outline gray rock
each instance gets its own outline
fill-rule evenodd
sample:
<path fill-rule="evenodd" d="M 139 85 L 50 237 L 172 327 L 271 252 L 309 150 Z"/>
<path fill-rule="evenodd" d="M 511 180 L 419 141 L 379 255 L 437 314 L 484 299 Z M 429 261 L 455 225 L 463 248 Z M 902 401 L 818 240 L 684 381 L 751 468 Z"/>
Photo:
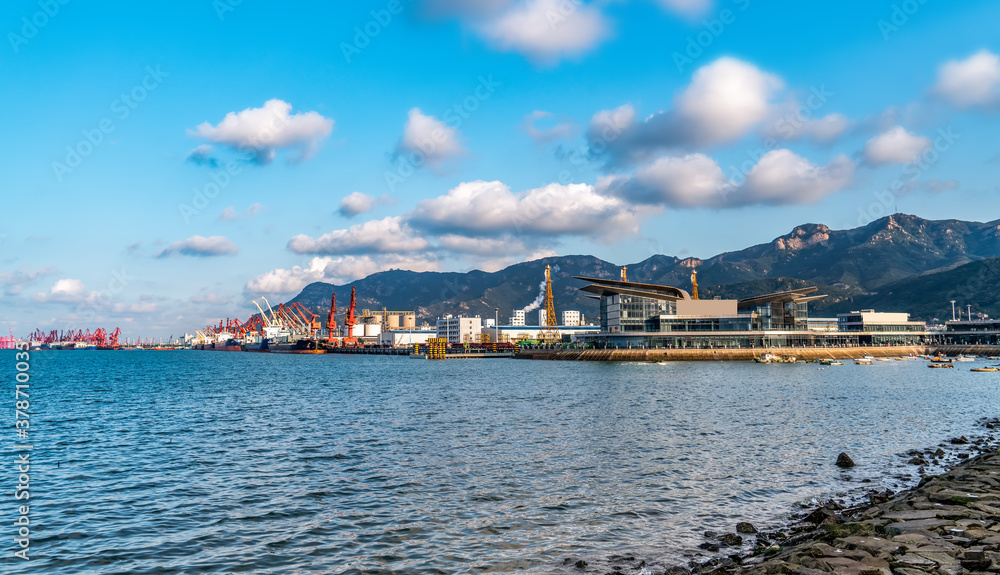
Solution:
<path fill-rule="evenodd" d="M 844 453 L 840 453 L 836 461 L 836 465 L 842 468 L 849 468 L 855 466 L 855 464 L 851 457 Z"/>

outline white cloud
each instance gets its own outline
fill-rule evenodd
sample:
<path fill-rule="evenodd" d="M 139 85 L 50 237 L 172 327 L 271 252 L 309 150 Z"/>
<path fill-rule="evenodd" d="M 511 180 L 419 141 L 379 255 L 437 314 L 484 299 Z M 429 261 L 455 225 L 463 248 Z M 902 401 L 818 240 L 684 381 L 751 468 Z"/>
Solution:
<path fill-rule="evenodd" d="M 334 255 L 380 253 L 402 253 L 422 251 L 429 247 L 429 243 L 418 235 L 399 217 L 387 217 L 380 220 L 372 220 L 343 229 L 333 231 L 316 238 L 303 234 L 293 237 L 287 244 L 288 249 L 298 254 L 325 254 Z"/>
<path fill-rule="evenodd" d="M 48 292 L 37 292 L 33 299 L 37 302 L 44 303 L 49 302 L 72 303 L 81 303 L 88 300 L 91 296 L 91 292 L 88 292 L 85 284 L 80 279 L 64 278 L 58 280 L 53 284 Z"/>
<path fill-rule="evenodd" d="M 357 215 L 371 211 L 380 205 L 387 205 L 395 203 L 393 199 L 386 195 L 377 198 L 373 196 L 355 191 L 342 199 L 338 208 L 338 213 L 344 217 L 351 218 Z"/>
<path fill-rule="evenodd" d="M 373 196 L 355 191 L 341 200 L 338 211 L 342 216 L 351 217 L 373 210 L 377 199 Z"/>
<path fill-rule="evenodd" d="M 896 164 L 904 164 L 910 162 L 917 156 L 930 148 L 932 143 L 930 138 L 917 136 L 907 131 L 902 126 L 895 126 L 867 141 L 864 147 L 864 156 L 866 161 L 873 165 Z"/>
<path fill-rule="evenodd" d="M 774 113 L 771 101 L 776 93 L 784 87 L 779 77 L 762 71 L 751 64 L 729 57 L 723 57 L 697 70 L 689 86 L 676 97 L 672 110 L 657 113 L 640 122 L 635 121 L 635 111 L 629 104 L 612 111 L 599 111 L 591 120 L 588 137 L 595 152 L 600 154 L 605 147 L 615 161 L 636 162 L 646 160 L 662 149 L 708 146 L 734 141 L 746 135 Z"/>
<path fill-rule="evenodd" d="M 294 266 L 290 269 L 276 269 L 254 277 L 245 285 L 244 292 L 249 297 L 256 297 L 261 294 L 296 294 L 308 284 L 319 281 L 342 284 L 366 277 L 374 273 L 391 269 L 405 269 L 415 271 L 437 271 L 439 267 L 436 259 L 426 256 L 403 256 L 391 254 L 374 256 L 313 257 L 306 266 Z"/>
<path fill-rule="evenodd" d="M 257 163 L 268 164 L 273 160 L 277 149 L 290 149 L 298 151 L 291 161 L 301 161 L 314 155 L 320 141 L 328 137 L 332 132 L 334 121 L 314 111 L 291 114 L 292 105 L 279 99 L 268 100 L 262 108 L 248 108 L 241 111 L 228 113 L 222 121 L 214 126 L 207 121 L 188 131 L 189 136 L 201 138 L 239 150 L 251 153 Z"/>
<path fill-rule="evenodd" d="M 520 52 L 539 62 L 553 63 L 564 57 L 579 56 L 589 51 L 610 35 L 610 24 L 598 8 L 580 1 L 552 0 L 523 0 L 500 16 L 480 24 L 477 30 L 500 50 Z"/>
<path fill-rule="evenodd" d="M 619 237 L 638 231 L 638 216 L 632 208 L 621 200 L 596 193 L 593 186 L 585 184 L 553 184 L 515 194 L 502 182 L 473 181 L 463 183 L 449 191 L 446 195 L 421 201 L 407 217 L 412 226 L 438 233 L 445 234 L 452 233 L 476 237 L 520 234 L 550 236 L 569 235 L 593 235 L 612 234 Z"/>
<path fill-rule="evenodd" d="M 250 219 L 263 212 L 265 208 L 261 203 L 254 203 L 246 208 L 242 213 L 237 211 L 233 206 L 226 207 L 220 214 L 220 219 L 224 221 L 237 221 L 243 219 Z"/>
<path fill-rule="evenodd" d="M 40 278 L 53 274 L 55 270 L 51 267 L 47 266 L 42 268 L 32 269 L 26 266 L 23 266 L 17 270 L 12 272 L 0 272 L 0 285 L 5 286 L 4 291 L 5 295 L 15 296 L 20 294 L 25 286 Z"/>
<path fill-rule="evenodd" d="M 704 207 L 713 208 L 728 208 L 759 204 L 768 205 L 811 204 L 849 185 L 853 179 L 855 165 L 845 156 L 838 156 L 825 166 L 816 166 L 785 148 L 769 152 L 739 180 L 727 179 L 716 162 L 703 154 L 693 154 L 681 157 L 663 157 L 639 169 L 632 175 L 620 175 L 603 179 L 598 186 L 603 193 L 614 195 L 635 203 L 680 208 Z"/>
<path fill-rule="evenodd" d="M 224 236 L 212 236 L 207 238 L 199 235 L 195 235 L 185 240 L 175 242 L 169 245 L 156 256 L 159 258 L 164 258 L 174 254 L 198 257 L 205 257 L 236 254 L 238 250 L 236 246 Z"/>
<path fill-rule="evenodd" d="M 984 49 L 963 60 L 950 60 L 939 68 L 938 79 L 934 92 L 956 107 L 964 109 L 976 108 L 993 109 L 1000 107 L 1000 57 Z"/>
<path fill-rule="evenodd" d="M 397 153 L 402 155 L 411 154 L 416 154 L 421 157 L 423 161 L 413 163 L 417 165 L 427 164 L 433 167 L 439 167 L 447 161 L 464 155 L 466 151 L 460 142 L 461 136 L 457 129 L 448 125 L 432 116 L 424 114 L 416 107 L 409 110 L 408 119 L 404 126 L 404 134 L 397 148 Z"/>
<path fill-rule="evenodd" d="M 574 136 L 577 131 L 577 127 L 570 123 L 560 123 L 548 128 L 538 128 L 537 121 L 553 117 L 552 113 L 546 111 L 536 110 L 526 116 L 521 128 L 526 132 L 537 142 L 544 143 L 562 139 L 568 139 Z"/>

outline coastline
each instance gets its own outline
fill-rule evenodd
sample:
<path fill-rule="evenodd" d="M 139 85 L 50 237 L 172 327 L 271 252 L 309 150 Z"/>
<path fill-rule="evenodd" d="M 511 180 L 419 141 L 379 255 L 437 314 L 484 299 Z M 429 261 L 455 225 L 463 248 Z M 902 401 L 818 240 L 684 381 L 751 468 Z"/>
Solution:
<path fill-rule="evenodd" d="M 939 474 L 925 475 L 916 486 L 896 493 L 868 492 L 866 503 L 845 507 L 842 500 L 825 502 L 777 531 L 761 532 L 746 524 L 736 525 L 737 533 L 723 534 L 703 547 L 717 549 L 752 541 L 754 550 L 715 558 L 690 568 L 679 567 L 666 570 L 667 574 L 697 573 L 762 575 L 777 573 L 811 574 L 836 573 L 864 575 L 990 573 L 1000 573 L 1000 454 L 991 431 L 985 436 L 971 439 L 955 438 L 937 448 L 906 453 L 912 465 L 921 465 L 920 474 L 932 458 L 944 457 L 943 445 L 958 449 L 959 463 Z M 987 430 L 1000 429 L 1000 419 L 981 421 Z"/>
<path fill-rule="evenodd" d="M 867 355 L 878 358 L 890 358 L 927 355 L 976 355 L 987 356 L 1000 354 L 1000 346 L 921 345 L 917 346 L 845 347 L 791 347 L 723 349 L 580 349 L 521 349 L 514 357 L 519 359 L 582 361 L 751 361 L 762 353 L 795 355 L 799 360 L 840 359 L 859 359 Z"/>

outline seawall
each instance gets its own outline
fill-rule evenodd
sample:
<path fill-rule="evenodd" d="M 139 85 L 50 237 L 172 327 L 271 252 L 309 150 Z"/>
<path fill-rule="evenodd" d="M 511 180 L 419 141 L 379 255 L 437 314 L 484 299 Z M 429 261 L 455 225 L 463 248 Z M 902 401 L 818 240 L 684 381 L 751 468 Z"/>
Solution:
<path fill-rule="evenodd" d="M 777 354 L 790 354 L 801 360 L 824 359 L 854 359 L 870 355 L 874 357 L 896 357 L 934 353 L 925 346 L 891 346 L 885 347 L 815 348 L 726 349 L 569 349 L 565 350 L 553 349 L 522 349 L 515 358 L 524 359 L 587 361 L 749 361 L 765 352 Z"/>

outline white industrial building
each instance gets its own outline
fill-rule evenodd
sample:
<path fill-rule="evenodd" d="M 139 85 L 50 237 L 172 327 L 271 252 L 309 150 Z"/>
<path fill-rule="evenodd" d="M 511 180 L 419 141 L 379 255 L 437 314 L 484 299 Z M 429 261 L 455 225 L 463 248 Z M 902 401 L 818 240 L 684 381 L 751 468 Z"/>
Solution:
<path fill-rule="evenodd" d="M 429 339 L 437 337 L 437 329 L 392 329 L 379 334 L 379 346 L 404 347 L 410 347 L 416 344 L 426 344 Z"/>
<path fill-rule="evenodd" d="M 543 330 L 555 330 L 561 340 L 566 334 L 570 336 L 589 333 L 597 333 L 601 330 L 599 326 L 554 326 L 550 327 L 542 326 L 501 326 L 497 328 L 487 327 L 482 328 L 482 333 L 484 340 L 487 336 L 490 341 L 513 342 L 528 340 L 544 340 Z"/>
<path fill-rule="evenodd" d="M 538 322 L 537 322 L 539 326 L 543 326 L 547 325 L 547 310 L 543 309 L 539 309 L 538 312 Z"/>
<path fill-rule="evenodd" d="M 482 328 L 482 319 L 478 316 L 474 317 L 454 316 L 448 314 L 437 320 L 436 337 L 441 338 L 447 338 L 449 343 L 473 343 L 478 341 Z"/>
<path fill-rule="evenodd" d="M 583 317 L 579 311 L 571 310 L 566 310 L 562 312 L 562 318 L 561 325 L 568 326 L 580 326 L 582 323 Z"/>
<path fill-rule="evenodd" d="M 516 309 L 512 311 L 511 320 L 511 325 L 516 326 L 524 326 L 526 322 L 525 313 L 522 309 Z"/>

